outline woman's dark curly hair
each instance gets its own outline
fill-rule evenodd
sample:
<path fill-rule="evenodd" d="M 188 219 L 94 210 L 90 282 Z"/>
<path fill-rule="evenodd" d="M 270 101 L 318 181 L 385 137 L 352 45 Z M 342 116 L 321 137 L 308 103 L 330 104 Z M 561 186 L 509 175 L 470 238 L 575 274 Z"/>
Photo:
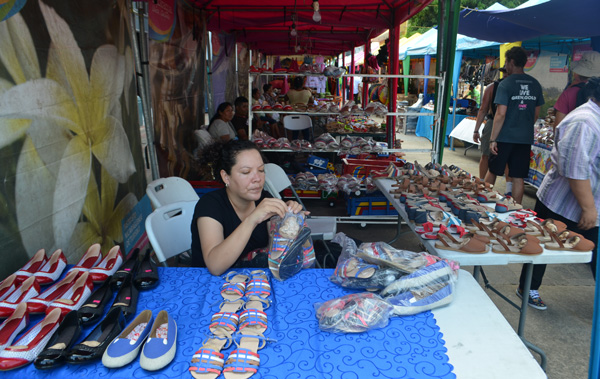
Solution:
<path fill-rule="evenodd" d="M 241 152 L 249 150 L 254 150 L 258 151 L 262 158 L 263 158 L 259 148 L 252 141 L 230 140 L 224 143 L 220 141 L 206 147 L 201 153 L 202 161 L 210 165 L 212 168 L 215 179 L 223 183 L 220 173 L 222 169 L 229 175 L 231 175 L 231 169 L 237 162 L 237 157 Z"/>

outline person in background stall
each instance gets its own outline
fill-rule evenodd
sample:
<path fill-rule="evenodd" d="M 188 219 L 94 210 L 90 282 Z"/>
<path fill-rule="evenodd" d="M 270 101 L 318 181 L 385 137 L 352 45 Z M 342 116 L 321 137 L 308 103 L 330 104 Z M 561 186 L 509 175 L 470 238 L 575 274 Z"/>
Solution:
<path fill-rule="evenodd" d="M 210 162 L 218 180 L 225 184 L 224 188 L 210 192 L 202 196 L 196 205 L 191 225 L 192 239 L 192 262 L 195 267 L 207 267 L 211 274 L 220 275 L 232 267 L 268 267 L 268 257 L 267 250 L 269 242 L 268 223 L 271 217 L 277 215 L 283 218 L 286 212 L 290 211 L 296 214 L 302 210 L 302 206 L 294 201 L 284 201 L 273 198 L 264 190 L 265 178 L 264 162 L 258 146 L 249 141 L 232 140 L 225 143 L 218 142 L 207 147 L 202 153 L 203 161 Z"/>
<path fill-rule="evenodd" d="M 577 107 L 585 103 L 589 94 L 582 92 L 589 77 L 595 77 L 600 76 L 600 53 L 595 51 L 583 51 L 580 60 L 571 62 L 571 70 L 573 74 L 573 79 L 570 85 L 561 93 L 554 106 L 556 113 L 554 126 L 557 126 L 564 118 L 568 114 Z"/>
<path fill-rule="evenodd" d="M 538 117 L 541 106 L 544 102 L 541 86 L 537 80 L 531 76 L 524 73 L 524 67 L 527 61 L 527 53 L 522 47 L 513 47 L 505 53 L 506 62 L 505 67 L 509 76 L 499 83 L 495 98 L 496 110 L 490 140 L 490 147 L 489 168 L 485 179 L 487 183 L 495 184 L 496 176 L 504 174 L 507 164 L 509 171 L 509 176 L 513 178 L 512 194 L 514 199 L 517 203 L 522 204 L 524 189 L 524 178 L 528 177 L 531 148 L 534 134 L 534 124 Z"/>
<path fill-rule="evenodd" d="M 273 86 L 269 83 L 263 85 L 263 95 L 260 97 L 264 104 L 266 101 L 272 108 L 277 103 L 278 97 Z M 273 137 L 278 138 L 282 137 L 286 134 L 281 131 L 281 122 L 279 113 L 268 114 L 269 116 L 274 122 L 269 123 L 273 134 Z"/>
<path fill-rule="evenodd" d="M 293 83 L 293 88 L 288 91 L 285 96 L 285 100 L 290 104 L 294 106 L 296 105 L 300 105 L 300 111 L 303 107 L 306 111 L 306 106 L 314 102 L 313 94 L 310 90 L 304 87 L 304 77 L 295 77 Z M 310 133 L 309 129 L 303 129 L 302 131 L 304 140 L 310 140 Z M 292 139 L 294 140 L 298 139 L 299 135 L 299 130 L 292 130 Z"/>
<path fill-rule="evenodd" d="M 473 84 L 469 84 L 469 91 L 464 94 L 462 98 L 475 100 L 475 101 L 479 106 L 480 98 L 480 92 Z"/>
<path fill-rule="evenodd" d="M 488 171 L 488 161 L 490 153 L 489 144 L 493 123 L 493 119 L 496 112 L 496 105 L 493 100 L 494 100 L 499 84 L 506 76 L 506 68 L 500 68 L 499 71 L 505 74 L 504 78 L 493 82 L 485 88 L 482 101 L 478 113 L 476 121 L 475 128 L 473 135 L 473 139 L 475 143 L 481 142 L 481 156 L 479 164 L 479 177 L 484 179 Z M 512 195 L 512 179 L 508 175 L 508 169 L 505 169 L 506 185 L 505 195 Z M 485 119 L 486 120 L 482 133 L 479 132 L 481 125 Z"/>
<path fill-rule="evenodd" d="M 312 92 L 304 86 L 304 77 L 296 77 L 293 81 L 293 85 L 291 89 L 285 94 L 285 99 L 289 104 L 294 105 L 298 104 L 303 105 L 308 105 L 314 101 Z"/>
<path fill-rule="evenodd" d="M 248 123 L 249 117 L 249 104 L 248 99 L 243 96 L 239 96 L 241 97 L 236 98 L 234 102 L 235 112 L 231 122 L 234 128 L 237 132 L 238 136 L 240 140 L 249 140 L 249 127 Z"/>
<path fill-rule="evenodd" d="M 595 244 L 591 264 L 592 275 L 595 279 L 598 248 L 600 197 L 600 129 L 600 77 L 589 78 L 585 90 L 592 95 L 587 102 L 568 114 L 556 128 L 554 145 L 551 154 L 552 166 L 544 178 L 536 194 L 538 198 L 534 209 L 539 218 L 550 218 L 564 222 L 569 231 L 580 234 Z M 540 310 L 548 309 L 538 293 L 546 268 L 546 264 L 533 266 L 533 273 L 529 298 L 529 305 Z M 522 268 L 517 295 L 521 297 L 525 279 L 525 267 Z"/>
<path fill-rule="evenodd" d="M 278 122 L 274 119 L 270 115 L 260 111 L 254 112 L 255 116 L 259 119 L 262 126 L 263 127 L 259 128 L 271 136 L 277 139 L 281 137 L 278 126 Z M 253 108 L 258 105 L 262 108 L 265 105 L 269 103 L 262 97 L 258 88 L 253 88 L 252 93 L 252 104 Z"/>
<path fill-rule="evenodd" d="M 234 127 L 231 122 L 234 116 L 234 110 L 232 104 L 223 101 L 218 107 L 214 116 L 210 120 L 208 131 L 212 137 L 219 141 L 226 142 L 232 139 L 236 139 L 238 137 Z"/>

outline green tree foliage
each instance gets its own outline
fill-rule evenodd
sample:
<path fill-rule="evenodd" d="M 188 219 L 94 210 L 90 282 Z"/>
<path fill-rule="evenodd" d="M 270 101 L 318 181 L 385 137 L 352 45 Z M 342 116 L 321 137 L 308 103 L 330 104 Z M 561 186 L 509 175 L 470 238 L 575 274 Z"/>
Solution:
<path fill-rule="evenodd" d="M 416 33 L 424 33 L 432 27 L 438 24 L 438 0 L 434 0 L 432 3 L 410 19 L 407 31 L 407 38 Z M 528 0 L 501 0 L 497 1 L 493 0 L 461 0 L 461 7 L 475 9 L 486 9 L 496 2 L 498 2 L 508 8 L 514 8 Z"/>

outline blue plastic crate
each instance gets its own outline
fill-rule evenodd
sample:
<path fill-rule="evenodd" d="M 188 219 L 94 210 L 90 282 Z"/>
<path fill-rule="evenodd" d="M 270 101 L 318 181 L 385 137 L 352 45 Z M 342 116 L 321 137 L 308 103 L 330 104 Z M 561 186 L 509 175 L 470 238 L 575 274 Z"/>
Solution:
<path fill-rule="evenodd" d="M 356 216 L 387 215 L 396 215 L 398 214 L 393 205 L 383 196 L 363 196 L 359 197 L 347 197 L 347 211 L 350 216 Z"/>

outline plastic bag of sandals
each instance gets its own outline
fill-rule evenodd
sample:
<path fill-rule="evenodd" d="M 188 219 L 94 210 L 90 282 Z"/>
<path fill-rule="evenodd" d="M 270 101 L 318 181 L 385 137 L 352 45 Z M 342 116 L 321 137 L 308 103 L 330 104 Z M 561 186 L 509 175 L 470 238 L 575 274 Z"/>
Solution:
<path fill-rule="evenodd" d="M 357 253 L 358 249 L 354 240 L 343 233 L 339 232 L 333 237 L 332 242 L 341 245 L 341 252 L 338 258 L 337 264 L 333 274 L 329 279 L 333 282 L 347 288 L 374 290 L 378 290 L 384 288 L 392 283 L 405 274 L 397 269 L 370 264 L 357 257 Z"/>
<path fill-rule="evenodd" d="M 359 258 L 355 257 L 349 257 L 348 259 L 342 260 L 338 259 L 338 263 L 330 280 L 335 283 L 347 288 L 360 289 L 364 289 L 368 291 L 376 291 L 385 288 L 393 283 L 406 274 L 397 269 L 370 264 Z"/>
<path fill-rule="evenodd" d="M 294 214 L 288 211 L 283 219 L 278 216 L 274 216 L 271 220 L 269 251 L 269 267 L 272 273 L 275 278 L 282 281 L 288 279 L 296 274 L 303 268 L 311 267 L 314 263 L 315 258 L 314 253 L 314 248 L 310 237 L 311 231 L 306 225 L 303 213 Z"/>
<path fill-rule="evenodd" d="M 407 273 L 411 273 L 427 265 L 428 263 L 427 258 L 421 253 L 404 250 L 399 250 L 394 248 L 388 244 L 383 242 L 370 242 L 361 244 L 358 248 L 356 256 L 370 263 L 382 266 L 395 268 Z"/>
<path fill-rule="evenodd" d="M 320 329 L 327 332 L 344 333 L 360 333 L 373 329 L 382 328 L 388 325 L 390 316 L 393 311 L 393 306 L 379 296 L 372 293 L 359 293 L 357 294 L 351 294 L 322 303 L 316 303 L 314 304 Z"/>
<path fill-rule="evenodd" d="M 381 294 L 393 307 L 393 315 L 412 315 L 443 306 L 448 304 L 452 301 L 457 277 L 455 272 L 452 268 L 450 262 L 442 260 L 431 265 L 427 266 L 401 278 L 384 289 Z"/>
<path fill-rule="evenodd" d="M 329 192 L 337 192 L 337 186 L 338 178 L 335 174 L 329 173 L 325 174 L 319 174 L 317 178 L 319 186 L 319 189 L 322 190 Z"/>

